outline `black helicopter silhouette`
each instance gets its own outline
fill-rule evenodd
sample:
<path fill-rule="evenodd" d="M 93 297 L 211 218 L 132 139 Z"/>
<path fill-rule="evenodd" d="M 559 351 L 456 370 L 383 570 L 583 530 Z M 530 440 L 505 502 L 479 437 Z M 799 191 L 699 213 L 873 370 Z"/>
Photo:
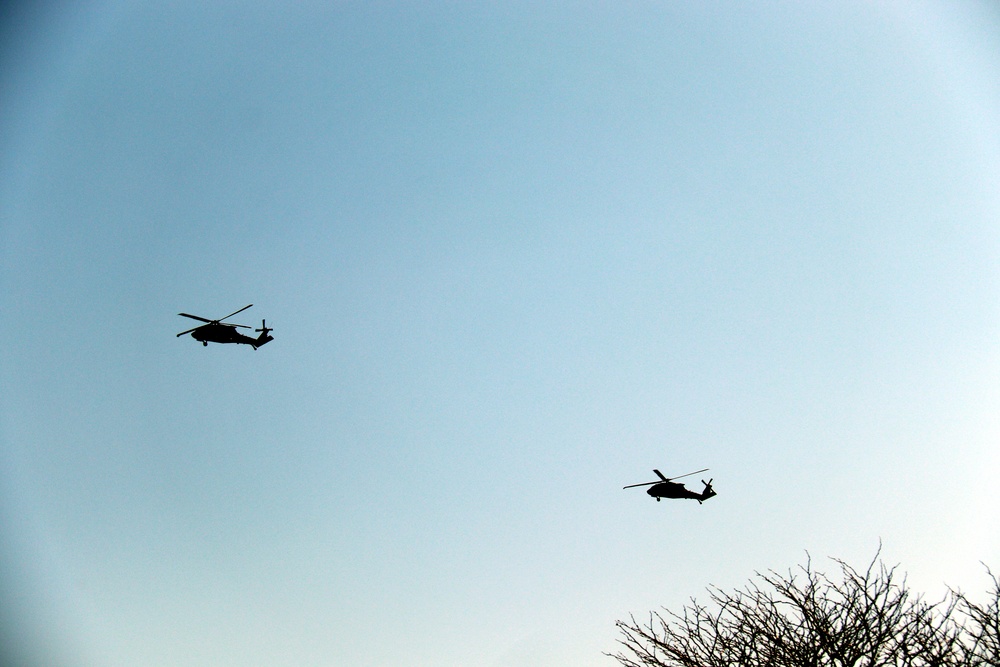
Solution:
<path fill-rule="evenodd" d="M 179 313 L 179 315 L 207 323 L 177 334 L 177 338 L 189 333 L 194 339 L 201 341 L 205 347 L 209 342 L 220 343 L 234 343 L 251 345 L 254 350 L 274 339 L 268 333 L 274 329 L 266 327 L 266 321 L 262 319 L 262 327 L 254 330 L 261 333 L 259 337 L 253 338 L 242 334 L 235 329 L 240 328 L 252 328 L 246 325 L 227 323 L 223 321 L 251 307 L 252 303 L 222 318 L 212 320 L 185 313 Z"/>
<path fill-rule="evenodd" d="M 646 493 L 660 502 L 661 498 L 672 498 L 677 499 L 684 498 L 696 500 L 700 503 L 718 494 L 712 488 L 712 478 L 706 483 L 703 479 L 704 488 L 700 494 L 687 489 L 682 483 L 677 483 L 672 480 L 707 471 L 708 469 L 699 470 L 672 478 L 667 478 L 657 469 L 652 470 L 660 479 L 656 481 L 630 485 L 623 487 L 624 489 L 642 486 L 650 486 Z"/>

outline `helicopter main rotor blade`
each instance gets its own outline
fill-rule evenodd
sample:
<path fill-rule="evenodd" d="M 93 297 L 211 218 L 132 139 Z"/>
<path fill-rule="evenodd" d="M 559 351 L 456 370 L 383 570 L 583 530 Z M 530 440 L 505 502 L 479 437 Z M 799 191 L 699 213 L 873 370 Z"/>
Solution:
<path fill-rule="evenodd" d="M 250 304 L 218 320 L 215 321 L 219 322 L 225 320 L 251 307 L 254 304 Z M 237 326 L 243 326 L 242 324 Z"/>
<path fill-rule="evenodd" d="M 623 487 L 623 489 L 631 488 L 635 487 L 652 485 L 662 483 L 659 481 L 655 481 L 653 482 L 649 482 L 630 485 Z"/>
<path fill-rule="evenodd" d="M 671 480 L 678 479 L 703 472 L 710 470 L 708 469 L 704 469 L 696 471 L 688 473 L 687 473 L 683 475 L 671 478 L 668 478 Z"/>
<path fill-rule="evenodd" d="M 179 337 L 192 332 L 196 330 L 202 328 L 200 327 L 196 327 L 177 334 L 177 337 Z"/>
<path fill-rule="evenodd" d="M 185 313 L 178 313 L 179 316 L 182 316 L 207 323 L 211 323 L 214 321 L 205 318 Z"/>

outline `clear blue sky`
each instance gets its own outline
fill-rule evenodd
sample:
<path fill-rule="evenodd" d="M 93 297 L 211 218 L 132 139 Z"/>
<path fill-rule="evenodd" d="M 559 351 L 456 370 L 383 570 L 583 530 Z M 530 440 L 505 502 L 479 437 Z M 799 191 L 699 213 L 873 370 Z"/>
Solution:
<path fill-rule="evenodd" d="M 863 565 L 878 549 L 933 598 L 948 584 L 984 591 L 983 561 L 1000 570 L 1000 263 L 1000 11 L 987 2 L 693 3 L 91 3 L 6 9 L 0 49 L 0 383 L 0 551 L 3 635 L 48 666 L 613 666 L 617 620 L 745 582 L 755 572 L 835 556 Z M 256 351 L 174 337 L 193 324 L 177 312 L 220 317 L 252 302 L 235 322 L 274 327 L 275 342 Z M 656 502 L 628 484 L 707 467 L 720 495 L 709 502 Z"/>

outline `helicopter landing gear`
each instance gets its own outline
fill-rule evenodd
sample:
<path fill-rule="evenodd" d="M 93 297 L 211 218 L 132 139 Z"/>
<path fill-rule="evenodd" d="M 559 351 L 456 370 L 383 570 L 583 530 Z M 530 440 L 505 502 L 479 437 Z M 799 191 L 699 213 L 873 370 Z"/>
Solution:
<path fill-rule="evenodd" d="M 207 341 L 202 341 L 203 345 L 203 346 L 207 347 L 208 343 Z"/>

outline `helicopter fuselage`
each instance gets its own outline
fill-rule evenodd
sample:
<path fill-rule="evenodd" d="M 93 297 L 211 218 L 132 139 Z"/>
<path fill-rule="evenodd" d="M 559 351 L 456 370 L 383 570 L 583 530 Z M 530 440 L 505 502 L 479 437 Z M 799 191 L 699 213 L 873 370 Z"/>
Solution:
<path fill-rule="evenodd" d="M 256 348 L 274 339 L 266 331 L 258 338 L 253 338 L 242 334 L 233 327 L 223 324 L 210 323 L 198 328 L 191 332 L 191 336 L 206 346 L 209 342 L 220 343 L 231 343 L 246 344 Z"/>
<path fill-rule="evenodd" d="M 647 490 L 647 494 L 655 498 L 681 498 L 700 499 L 701 495 L 689 490 L 681 483 L 669 482 L 662 482 L 651 486 Z"/>
<path fill-rule="evenodd" d="M 698 500 L 700 503 L 716 495 L 710 484 L 705 484 L 705 488 L 701 493 L 697 493 L 688 489 L 682 484 L 668 481 L 669 482 L 661 482 L 653 485 L 647 490 L 647 494 L 654 498 L 658 501 L 662 498 L 681 499 L 691 499 Z"/>

